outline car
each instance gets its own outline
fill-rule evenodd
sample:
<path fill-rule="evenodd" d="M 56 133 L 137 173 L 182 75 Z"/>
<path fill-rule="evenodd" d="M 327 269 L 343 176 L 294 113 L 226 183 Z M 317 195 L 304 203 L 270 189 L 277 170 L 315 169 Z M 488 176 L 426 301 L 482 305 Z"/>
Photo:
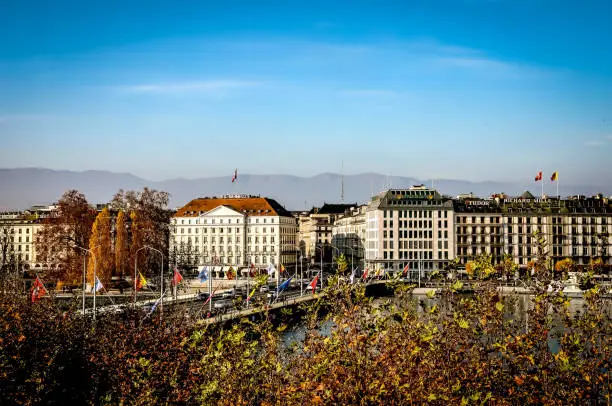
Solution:
<path fill-rule="evenodd" d="M 233 303 L 229 300 L 220 300 L 213 303 L 213 306 L 217 311 L 222 312 L 228 311 L 233 305 Z"/>
<path fill-rule="evenodd" d="M 264 293 L 269 291 L 270 290 L 268 286 L 264 285 L 260 287 L 260 292 Z"/>
<path fill-rule="evenodd" d="M 224 298 L 233 298 L 236 296 L 236 292 L 234 289 L 230 289 L 230 290 L 225 291 L 221 293 L 221 297 Z"/>
<path fill-rule="evenodd" d="M 210 297 L 210 293 L 206 292 L 202 292 L 197 295 L 196 300 L 202 301 L 206 301 Z"/>

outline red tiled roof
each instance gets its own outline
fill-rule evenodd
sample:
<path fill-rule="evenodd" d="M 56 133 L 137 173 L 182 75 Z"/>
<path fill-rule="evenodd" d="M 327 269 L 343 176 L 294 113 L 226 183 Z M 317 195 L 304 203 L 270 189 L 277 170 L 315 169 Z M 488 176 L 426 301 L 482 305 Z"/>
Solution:
<path fill-rule="evenodd" d="M 240 198 L 199 198 L 193 200 L 177 211 L 174 217 L 196 217 L 212 210 L 220 206 L 225 206 L 243 214 L 250 216 L 290 216 L 292 215 L 273 199 L 258 197 L 242 197 Z"/>

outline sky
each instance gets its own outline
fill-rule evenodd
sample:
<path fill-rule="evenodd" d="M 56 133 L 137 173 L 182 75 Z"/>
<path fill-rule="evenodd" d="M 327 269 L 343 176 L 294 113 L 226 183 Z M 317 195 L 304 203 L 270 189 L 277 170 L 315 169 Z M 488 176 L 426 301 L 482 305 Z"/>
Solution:
<path fill-rule="evenodd" d="M 54 169 L 123 171 L 151 180 L 231 175 L 236 167 L 240 173 L 309 176 L 327 172 L 354 174 L 369 172 L 426 179 L 522 181 L 543 170 L 546 177 L 555 170 L 566 184 L 599 184 L 608 179 L 612 146 L 612 2 L 548 0 L 274 1 L 62 1 L 3 0 L 0 4 L 0 168 L 41 167 Z"/>

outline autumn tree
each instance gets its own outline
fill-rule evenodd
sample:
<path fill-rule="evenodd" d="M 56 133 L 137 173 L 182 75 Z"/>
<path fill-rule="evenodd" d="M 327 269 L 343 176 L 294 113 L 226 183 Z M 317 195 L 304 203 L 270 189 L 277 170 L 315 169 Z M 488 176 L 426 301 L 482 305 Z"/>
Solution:
<path fill-rule="evenodd" d="M 134 263 L 136 253 L 141 247 L 148 246 L 160 250 L 168 259 L 168 249 L 169 227 L 171 213 L 167 209 L 169 196 L 167 192 L 150 189 L 145 187 L 142 192 L 129 191 L 125 192 L 121 190 L 115 195 L 111 204 L 114 209 L 130 212 L 131 223 L 130 227 L 131 235 L 129 246 L 130 250 L 130 264 Z M 159 260 L 150 255 L 139 253 L 139 264 L 148 269 L 158 268 Z"/>
<path fill-rule="evenodd" d="M 115 274 L 123 277 L 129 268 L 128 257 L 128 240 L 127 225 L 125 219 L 125 213 L 123 210 L 119 210 L 116 221 L 115 253 Z"/>
<path fill-rule="evenodd" d="M 63 194 L 58 203 L 56 208 L 49 217 L 43 220 L 43 225 L 35 240 L 36 250 L 40 261 L 59 265 L 51 276 L 67 282 L 78 283 L 82 280 L 82 256 L 84 252 L 82 248 L 88 248 L 92 225 L 96 215 L 96 211 L 87 201 L 84 195 L 76 190 L 70 190 Z"/>
<path fill-rule="evenodd" d="M 104 208 L 98 215 L 93 223 L 89 245 L 89 250 L 93 253 L 95 257 L 89 256 L 87 272 L 87 280 L 93 287 L 94 281 L 94 271 L 103 284 L 109 286 L 114 266 L 114 260 L 112 252 L 111 221 L 111 217 L 108 209 Z"/>
<path fill-rule="evenodd" d="M 7 268 L 10 268 L 11 261 L 10 254 L 10 249 L 12 245 L 10 238 L 11 238 L 11 228 L 8 224 L 0 223 L 0 275 L 3 276 L 7 273 Z"/>
<path fill-rule="evenodd" d="M 348 263 L 344 253 L 341 253 L 336 259 L 337 269 L 337 273 L 340 275 L 345 275 L 347 271 L 348 267 Z"/>

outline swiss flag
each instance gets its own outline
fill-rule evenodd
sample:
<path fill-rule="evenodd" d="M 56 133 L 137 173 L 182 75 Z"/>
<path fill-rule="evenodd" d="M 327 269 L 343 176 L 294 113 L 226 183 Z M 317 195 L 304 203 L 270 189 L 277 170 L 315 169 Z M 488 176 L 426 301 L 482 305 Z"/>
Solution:
<path fill-rule="evenodd" d="M 48 293 L 46 289 L 41 281 L 38 276 L 37 276 L 32 288 L 31 297 L 32 302 L 34 302 L 38 300 L 43 296 Z"/>
<path fill-rule="evenodd" d="M 535 177 L 535 181 L 537 182 L 542 180 L 543 176 L 542 171 L 541 171 L 537 173 Z"/>

